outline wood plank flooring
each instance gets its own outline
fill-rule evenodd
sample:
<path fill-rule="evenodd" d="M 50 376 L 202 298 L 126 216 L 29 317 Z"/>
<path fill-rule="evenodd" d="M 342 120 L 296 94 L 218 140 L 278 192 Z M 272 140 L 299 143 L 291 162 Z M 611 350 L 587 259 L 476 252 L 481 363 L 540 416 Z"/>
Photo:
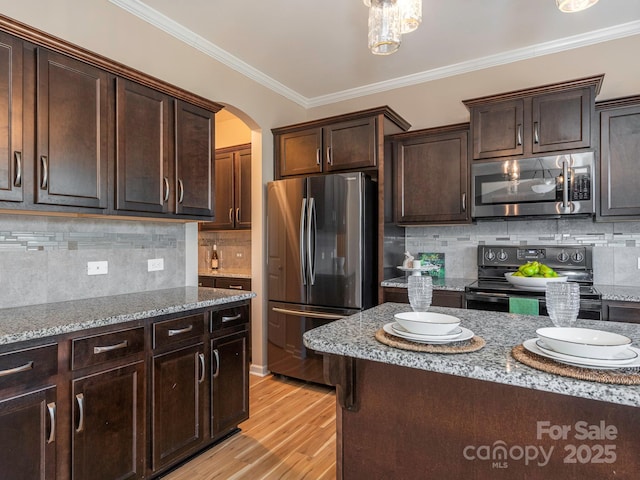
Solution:
<path fill-rule="evenodd" d="M 336 452 L 335 429 L 336 408 L 334 391 L 328 387 L 309 384 L 295 380 L 271 376 L 262 378 L 251 375 L 250 380 L 250 418 L 239 426 L 242 431 L 166 475 L 162 480 L 270 480 L 274 479 L 291 480 L 332 480 L 336 479 L 335 464 Z"/>

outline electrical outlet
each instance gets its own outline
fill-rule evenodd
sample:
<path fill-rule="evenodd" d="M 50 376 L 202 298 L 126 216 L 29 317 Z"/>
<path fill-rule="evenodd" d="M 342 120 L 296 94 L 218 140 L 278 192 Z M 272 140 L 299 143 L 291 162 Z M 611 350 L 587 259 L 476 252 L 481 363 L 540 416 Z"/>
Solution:
<path fill-rule="evenodd" d="M 237 252 L 236 255 L 237 258 L 241 258 L 243 257 L 243 253 L 241 252 Z"/>
<path fill-rule="evenodd" d="M 95 261 L 87 263 L 87 275 L 103 275 L 108 274 L 108 261 Z"/>
<path fill-rule="evenodd" d="M 148 272 L 155 271 L 160 271 L 164 270 L 164 262 L 163 258 L 159 258 L 155 259 L 148 259 Z"/>

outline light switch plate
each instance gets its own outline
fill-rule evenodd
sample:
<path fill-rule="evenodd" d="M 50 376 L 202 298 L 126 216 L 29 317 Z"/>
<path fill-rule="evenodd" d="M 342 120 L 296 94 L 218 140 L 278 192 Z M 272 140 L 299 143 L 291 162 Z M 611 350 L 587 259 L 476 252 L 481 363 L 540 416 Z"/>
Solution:
<path fill-rule="evenodd" d="M 148 272 L 155 271 L 160 271 L 164 270 L 164 262 L 163 258 L 159 258 L 155 259 L 148 259 Z"/>
<path fill-rule="evenodd" d="M 93 261 L 87 263 L 87 275 L 103 275 L 108 274 L 108 261 Z"/>

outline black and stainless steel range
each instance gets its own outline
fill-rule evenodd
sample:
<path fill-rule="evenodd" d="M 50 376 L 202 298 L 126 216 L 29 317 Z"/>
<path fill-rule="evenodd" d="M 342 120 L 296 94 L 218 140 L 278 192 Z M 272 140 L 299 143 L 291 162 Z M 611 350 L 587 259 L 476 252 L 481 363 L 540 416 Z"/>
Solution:
<path fill-rule="evenodd" d="M 547 315 L 544 291 L 533 291 L 517 288 L 506 280 L 504 274 L 515 271 L 523 263 L 536 260 L 554 269 L 560 275 L 569 276 L 568 281 L 580 283 L 580 310 L 578 318 L 600 320 L 602 308 L 601 294 L 593 287 L 592 247 L 587 245 L 522 246 L 487 245 L 479 245 L 477 253 L 478 259 L 478 280 L 465 288 L 466 308 L 481 310 L 509 312 L 509 297 L 538 298 L 540 315 Z"/>

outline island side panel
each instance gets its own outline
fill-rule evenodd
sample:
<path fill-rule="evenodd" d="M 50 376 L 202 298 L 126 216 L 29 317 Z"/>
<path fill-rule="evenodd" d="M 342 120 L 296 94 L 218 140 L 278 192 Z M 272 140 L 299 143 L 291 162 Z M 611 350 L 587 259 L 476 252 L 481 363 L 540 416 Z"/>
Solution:
<path fill-rule="evenodd" d="M 640 410 L 632 407 L 414 369 L 364 360 L 355 360 L 355 405 L 348 410 L 338 405 L 338 421 L 337 425 L 338 477 L 347 480 L 364 478 L 368 480 L 398 478 L 405 480 L 430 478 L 449 479 L 547 479 L 551 478 L 580 479 L 636 478 L 640 469 Z"/>

